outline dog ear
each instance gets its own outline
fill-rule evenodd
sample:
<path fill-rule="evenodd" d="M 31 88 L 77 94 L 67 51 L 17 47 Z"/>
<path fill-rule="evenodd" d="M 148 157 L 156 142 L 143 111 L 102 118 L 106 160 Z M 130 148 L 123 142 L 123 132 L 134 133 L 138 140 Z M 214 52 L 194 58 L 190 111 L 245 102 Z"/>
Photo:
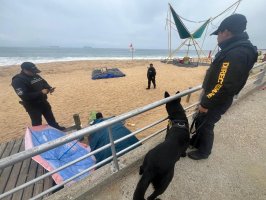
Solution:
<path fill-rule="evenodd" d="M 168 92 L 166 90 L 164 96 L 166 98 L 170 96 Z"/>
<path fill-rule="evenodd" d="M 181 97 L 176 100 L 180 103 L 181 101 Z M 176 94 L 180 93 L 180 91 L 177 91 Z"/>

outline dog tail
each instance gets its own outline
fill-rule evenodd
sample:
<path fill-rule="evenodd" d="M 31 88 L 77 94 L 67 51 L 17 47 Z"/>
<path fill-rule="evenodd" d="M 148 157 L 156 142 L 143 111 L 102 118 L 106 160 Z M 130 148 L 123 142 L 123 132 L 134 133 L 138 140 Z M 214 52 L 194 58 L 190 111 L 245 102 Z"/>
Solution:
<path fill-rule="evenodd" d="M 148 171 L 144 171 L 144 172 L 140 180 L 137 185 L 136 189 L 133 196 L 133 200 L 145 200 L 144 196 L 145 196 L 146 191 L 148 187 L 151 182 L 152 178 L 152 174 Z"/>

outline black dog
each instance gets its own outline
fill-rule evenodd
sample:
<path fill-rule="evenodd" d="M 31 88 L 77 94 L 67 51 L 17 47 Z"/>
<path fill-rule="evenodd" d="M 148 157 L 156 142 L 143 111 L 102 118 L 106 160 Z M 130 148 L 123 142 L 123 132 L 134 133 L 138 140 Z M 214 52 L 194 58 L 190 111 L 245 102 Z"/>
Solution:
<path fill-rule="evenodd" d="M 145 200 L 144 196 L 147 189 L 151 182 L 154 188 L 154 192 L 148 197 L 148 200 L 152 200 L 165 191 L 173 178 L 174 172 L 175 163 L 179 160 L 181 156 L 184 157 L 186 156 L 186 151 L 189 145 L 189 132 L 188 121 L 184 110 L 181 104 L 180 105 L 181 98 L 179 98 L 170 102 L 166 104 L 166 109 L 168 113 L 169 117 L 169 124 L 167 130 L 165 141 L 149 151 L 146 155 L 143 163 L 138 174 L 142 175 L 142 176 L 135 190 L 133 200 Z M 168 92 L 165 92 L 165 98 L 170 96 Z"/>

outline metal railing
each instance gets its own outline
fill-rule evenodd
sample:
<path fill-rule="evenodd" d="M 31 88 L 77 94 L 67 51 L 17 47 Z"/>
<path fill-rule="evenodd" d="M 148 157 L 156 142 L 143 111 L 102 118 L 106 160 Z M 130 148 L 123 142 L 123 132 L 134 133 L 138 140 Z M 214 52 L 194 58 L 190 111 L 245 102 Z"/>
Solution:
<path fill-rule="evenodd" d="M 107 158 L 87 169 L 64 181 L 60 184 L 56 185 L 41 193 L 33 197 L 32 199 L 37 199 L 59 188 L 67 183 L 84 174 L 104 164 L 113 160 L 117 172 L 120 168 L 119 163 L 117 158 L 124 153 L 132 149 L 153 137 L 158 134 L 166 130 L 166 128 L 161 129 L 150 135 L 140 140 L 136 143 L 119 152 L 115 152 L 115 144 L 125 140 L 164 121 L 167 120 L 167 117 L 152 123 L 119 139 L 114 141 L 112 136 L 111 125 L 125 120 L 148 111 L 165 104 L 175 99 L 189 95 L 197 91 L 201 90 L 201 85 L 191 88 L 175 95 L 155 102 L 145 106 L 120 115 L 89 127 L 79 130 L 75 132 L 33 148 L 23 151 L 0 160 L 0 170 L 16 163 L 40 154 L 44 152 L 54 148 L 85 136 L 88 136 L 94 132 L 100 130 L 104 128 L 108 128 L 110 143 L 77 159 L 54 170 L 40 176 L 23 184 L 12 189 L 0 195 L 0 199 L 12 194 L 53 174 L 97 153 L 103 150 L 111 147 L 112 152 L 112 156 Z M 261 68 L 260 71 L 255 73 L 250 76 L 247 83 L 245 87 L 247 87 L 253 84 L 256 86 L 262 84 L 266 73 L 266 62 L 254 66 L 253 71 L 257 69 Z M 197 102 L 185 108 L 185 110 L 192 108 L 198 105 L 199 102 Z M 192 113 L 187 116 L 189 117 L 193 115 Z"/>

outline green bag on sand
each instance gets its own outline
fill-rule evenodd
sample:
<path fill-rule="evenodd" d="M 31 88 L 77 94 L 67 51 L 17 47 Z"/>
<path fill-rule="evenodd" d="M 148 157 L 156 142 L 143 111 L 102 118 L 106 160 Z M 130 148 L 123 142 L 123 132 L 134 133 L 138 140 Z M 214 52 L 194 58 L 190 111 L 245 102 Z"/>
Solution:
<path fill-rule="evenodd" d="M 92 123 L 96 118 L 96 114 L 99 112 L 96 111 L 91 111 L 89 114 L 88 120 L 88 124 Z"/>

